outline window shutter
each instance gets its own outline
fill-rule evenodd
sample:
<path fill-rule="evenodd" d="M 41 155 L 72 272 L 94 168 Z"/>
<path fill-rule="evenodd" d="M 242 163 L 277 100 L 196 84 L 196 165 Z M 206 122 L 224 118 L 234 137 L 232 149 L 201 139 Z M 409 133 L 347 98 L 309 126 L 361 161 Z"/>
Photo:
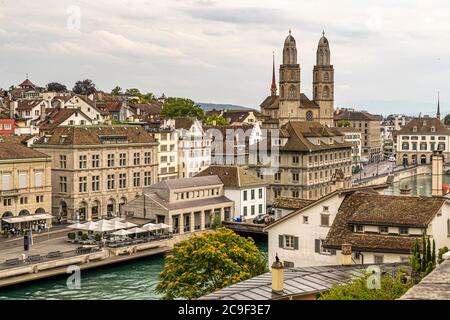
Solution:
<path fill-rule="evenodd" d="M 299 248 L 299 239 L 298 237 L 294 237 L 294 250 L 298 250 Z"/>
<path fill-rule="evenodd" d="M 315 251 L 316 253 L 320 253 L 320 247 L 321 243 L 320 239 L 315 239 Z"/>
<path fill-rule="evenodd" d="M 279 235 L 279 248 L 284 248 L 283 237 L 283 235 Z"/>

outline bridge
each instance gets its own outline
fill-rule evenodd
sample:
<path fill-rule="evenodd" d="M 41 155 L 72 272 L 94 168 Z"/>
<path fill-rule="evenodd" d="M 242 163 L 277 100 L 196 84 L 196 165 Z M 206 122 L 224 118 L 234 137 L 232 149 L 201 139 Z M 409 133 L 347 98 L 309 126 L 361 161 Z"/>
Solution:
<path fill-rule="evenodd" d="M 266 224 L 262 224 L 246 223 L 238 222 L 222 221 L 222 226 L 232 230 L 236 232 L 248 233 L 261 234 L 267 234 L 267 232 L 263 231 L 263 228 L 267 226 Z"/>

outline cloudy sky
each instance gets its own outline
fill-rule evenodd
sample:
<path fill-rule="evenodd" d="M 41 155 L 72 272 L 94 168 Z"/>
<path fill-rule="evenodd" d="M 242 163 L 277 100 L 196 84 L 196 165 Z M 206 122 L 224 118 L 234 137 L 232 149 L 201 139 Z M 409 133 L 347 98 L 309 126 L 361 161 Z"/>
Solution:
<path fill-rule="evenodd" d="M 317 43 L 324 29 L 330 42 L 336 79 L 335 94 L 336 106 L 355 107 L 377 113 L 435 113 L 437 90 L 441 92 L 442 110 L 450 112 L 450 25 L 448 18 L 450 3 L 446 0 L 421 1 L 411 0 L 389 1 L 273 0 L 97 0 L 93 1 L 75 0 L 0 0 L 0 87 L 7 88 L 24 80 L 26 72 L 34 83 L 42 86 L 52 81 L 62 82 L 72 89 L 75 80 L 91 78 L 100 89 L 107 91 L 118 85 L 124 88 L 136 87 L 145 92 L 164 93 L 169 96 L 189 97 L 198 102 L 229 103 L 257 107 L 270 91 L 272 51 L 275 51 L 276 64 L 280 63 L 282 46 L 289 29 L 296 38 L 302 72 L 302 91 L 311 96 L 311 81 Z"/>

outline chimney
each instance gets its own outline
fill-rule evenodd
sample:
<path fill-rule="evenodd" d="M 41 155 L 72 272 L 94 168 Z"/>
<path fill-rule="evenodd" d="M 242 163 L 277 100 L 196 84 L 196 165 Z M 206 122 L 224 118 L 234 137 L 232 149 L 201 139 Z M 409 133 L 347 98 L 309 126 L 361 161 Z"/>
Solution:
<path fill-rule="evenodd" d="M 442 191 L 443 169 L 443 157 L 442 150 L 436 150 L 433 152 L 432 159 L 432 196 L 442 196 Z"/>
<path fill-rule="evenodd" d="M 282 293 L 284 289 L 284 268 L 277 255 L 276 256 L 276 260 L 272 265 L 271 270 L 272 268 L 272 291 L 275 293 Z"/>
<path fill-rule="evenodd" d="M 343 243 L 341 247 L 341 264 L 344 266 L 348 266 L 352 265 L 352 248 L 351 244 L 347 243 Z"/>

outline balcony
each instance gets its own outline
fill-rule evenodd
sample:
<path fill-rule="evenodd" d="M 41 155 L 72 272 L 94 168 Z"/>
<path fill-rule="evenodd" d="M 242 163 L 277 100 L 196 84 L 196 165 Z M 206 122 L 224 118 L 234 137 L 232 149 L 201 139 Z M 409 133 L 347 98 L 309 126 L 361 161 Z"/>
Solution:
<path fill-rule="evenodd" d="M 27 189 L 10 189 L 8 190 L 0 190 L 0 196 L 5 196 L 3 197 L 12 196 L 16 196 L 24 192 Z"/>

